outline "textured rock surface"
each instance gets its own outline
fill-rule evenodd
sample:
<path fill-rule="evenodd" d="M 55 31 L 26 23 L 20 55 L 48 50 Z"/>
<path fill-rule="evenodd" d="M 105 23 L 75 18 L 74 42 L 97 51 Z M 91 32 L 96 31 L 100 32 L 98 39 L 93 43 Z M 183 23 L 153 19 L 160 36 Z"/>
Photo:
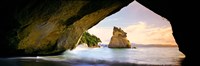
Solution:
<path fill-rule="evenodd" d="M 1 38 L 0 39 L 1 40 L 0 45 L 0 56 L 7 56 L 12 55 L 12 56 L 25 53 L 26 52 L 16 50 L 16 46 L 18 46 L 20 40 L 18 36 L 20 36 L 19 33 L 23 33 L 21 32 L 25 29 L 27 30 L 26 26 L 27 27 L 29 27 L 29 25 L 39 21 L 46 22 L 53 14 L 56 15 L 55 13 L 59 13 L 59 9 L 61 13 L 62 12 L 67 10 L 68 12 L 59 15 L 62 15 L 73 14 L 75 14 L 70 12 L 76 12 L 70 10 L 76 9 L 79 7 L 78 6 L 74 4 L 85 4 L 78 2 L 70 4 L 68 0 L 66 0 L 68 2 L 61 2 L 65 0 L 14 0 L 1 0 L 0 3 L 0 17 L 1 21 L 0 28 L 1 32 L 0 33 Z M 170 21 L 173 30 L 173 34 L 181 52 L 182 52 L 186 55 L 186 59 L 183 62 L 183 64 L 194 63 L 192 59 L 190 58 L 195 58 L 196 56 L 192 52 L 196 51 L 192 49 L 195 48 L 193 47 L 199 44 L 193 42 L 197 41 L 193 38 L 198 36 L 195 35 L 198 35 L 196 30 L 198 30 L 197 27 L 199 26 L 192 26 L 195 25 L 199 25 L 195 22 L 199 20 L 190 17 L 193 17 L 198 12 L 191 12 L 196 9 L 186 7 L 196 7 L 196 4 L 195 6 L 191 5 L 185 5 L 188 3 L 194 1 L 180 1 L 160 0 L 136 0 L 140 3 L 148 8 L 152 10 L 156 13 L 166 18 Z M 87 6 L 92 6 L 87 8 L 78 9 L 86 12 L 90 11 L 90 14 L 92 10 L 99 10 L 99 8 L 94 8 L 97 6 L 101 6 L 106 4 L 110 4 L 112 3 L 108 2 L 103 3 L 103 2 L 98 5 L 92 4 Z M 133 0 L 120 0 L 120 4 L 118 0 L 111 5 L 118 2 L 119 3 L 117 9 L 113 10 L 110 14 L 111 14 L 117 11 L 124 6 L 125 6 Z M 73 20 L 77 20 L 81 19 L 81 15 L 80 18 L 79 19 L 74 17 L 70 16 L 73 18 L 70 19 L 60 19 L 58 21 L 62 22 L 67 25 L 70 25 L 75 22 Z M 26 37 L 30 33 L 24 33 L 24 35 L 20 35 Z M 33 21 L 39 18 L 44 20 Z M 53 50 L 51 50 L 45 52 L 50 52 L 56 49 L 51 49 Z M 53 45 L 58 46 L 57 42 Z M 106 8 L 110 8 L 110 6 L 105 6 Z M 183 16 L 182 14 L 186 15 L 188 16 Z M 189 28 L 188 25 L 192 25 Z M 68 18 L 70 18 L 71 17 L 68 15 Z M 65 7 L 67 6 L 67 3 L 69 7 Z M 91 10 L 86 9 L 91 8 Z M 85 14 L 81 14 L 84 16 L 85 16 Z M 107 14 L 104 18 L 108 16 Z M 46 9 L 46 13 L 44 12 Z M 61 30 L 63 29 L 65 28 L 61 28 Z M 77 17 L 79 17 L 78 14 Z M 104 0 L 99 0 L 102 1 Z M 189 12 L 187 11 L 190 10 Z M 68 20 L 70 21 L 65 21 Z M 52 52 L 55 53 L 57 52 Z"/>
<path fill-rule="evenodd" d="M 17 55 L 43 55 L 58 54 L 68 49 L 73 49 L 77 45 L 79 40 L 80 40 L 82 34 L 88 29 L 95 25 L 100 21 L 106 17 L 118 11 L 123 7 L 126 6 L 134 0 L 108 0 L 110 1 L 104 0 L 97 0 L 99 1 L 91 0 L 79 0 L 75 1 L 71 0 L 19 0 L 11 1 L 11 2 L 6 0 L 4 1 L 2 0 L 0 3 L 0 8 L 2 9 L 0 13 L 1 15 L 1 23 L 5 23 L 0 25 L 2 33 L 1 31 L 0 37 L 1 35 L 1 42 L 0 51 L 2 56 Z"/>
<path fill-rule="evenodd" d="M 110 48 L 131 48 L 131 45 L 128 39 L 127 40 L 127 35 L 125 34 L 128 34 L 121 29 L 122 28 L 114 27 L 113 30 L 113 36 L 111 38 L 110 42 L 108 46 Z"/>

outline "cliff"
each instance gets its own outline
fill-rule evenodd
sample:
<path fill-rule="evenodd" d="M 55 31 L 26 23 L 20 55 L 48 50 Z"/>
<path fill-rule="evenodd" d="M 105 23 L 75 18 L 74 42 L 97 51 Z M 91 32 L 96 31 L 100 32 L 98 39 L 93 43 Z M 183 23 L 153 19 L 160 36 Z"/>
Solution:
<path fill-rule="evenodd" d="M 126 6 L 131 2 L 134 0 L 97 0 L 99 1 L 93 0 L 80 0 L 76 1 L 72 0 L 13 0 L 2 0 L 0 3 L 0 9 L 1 7 L 0 15 L 0 19 L 2 24 L 0 24 L 0 28 L 1 32 L 0 34 L 1 38 L 0 37 L 1 43 L 0 50 L 1 56 L 25 56 L 29 55 L 33 56 L 40 55 L 50 55 L 59 54 L 69 49 L 71 50 L 76 47 L 83 33 L 88 29 L 95 25 L 100 21 L 106 17 L 118 11 L 125 6 Z"/>
<path fill-rule="evenodd" d="M 113 36 L 111 38 L 110 42 L 108 46 L 110 48 L 131 48 L 131 45 L 128 39 L 127 40 L 127 35 L 125 34 L 128 34 L 121 29 L 121 28 L 114 27 L 113 30 Z"/>

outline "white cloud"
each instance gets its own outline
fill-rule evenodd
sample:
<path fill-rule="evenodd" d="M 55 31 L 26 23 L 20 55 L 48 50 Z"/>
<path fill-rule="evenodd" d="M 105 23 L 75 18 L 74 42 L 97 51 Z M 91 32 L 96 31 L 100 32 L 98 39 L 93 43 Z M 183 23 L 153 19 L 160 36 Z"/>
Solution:
<path fill-rule="evenodd" d="M 124 28 L 122 28 L 126 33 L 127 31 L 127 37 L 130 41 L 131 43 L 144 44 L 174 44 L 172 45 L 176 44 L 174 39 L 172 35 L 172 31 L 171 27 L 153 27 L 152 25 L 148 25 L 144 22 L 141 21 L 136 24 L 133 24 L 128 26 Z M 114 26 L 108 27 L 97 27 L 96 26 L 92 27 L 92 28 L 88 30 L 88 32 L 95 35 L 101 39 L 102 41 L 102 43 L 108 44 L 112 35 L 113 27 Z"/>
<path fill-rule="evenodd" d="M 108 44 L 112 35 L 113 27 L 97 27 L 96 26 L 92 27 L 92 28 L 88 30 L 88 32 L 94 35 L 95 35 L 101 39 L 102 43 L 107 44 Z"/>
<path fill-rule="evenodd" d="M 127 36 L 129 37 L 127 37 L 130 41 L 130 42 L 142 44 L 176 44 L 174 39 L 172 35 L 172 31 L 171 27 L 153 27 L 152 25 L 148 25 L 144 22 L 139 22 L 138 24 L 134 24 L 129 26 L 125 28 L 124 29 L 125 32 L 127 32 Z"/>

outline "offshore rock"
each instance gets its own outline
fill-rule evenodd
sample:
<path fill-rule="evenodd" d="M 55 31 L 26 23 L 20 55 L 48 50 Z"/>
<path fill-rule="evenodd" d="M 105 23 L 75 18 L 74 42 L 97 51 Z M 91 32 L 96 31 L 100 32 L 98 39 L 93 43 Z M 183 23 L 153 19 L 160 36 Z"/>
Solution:
<path fill-rule="evenodd" d="M 127 40 L 127 35 L 126 34 L 128 33 L 124 32 L 121 28 L 114 27 L 113 30 L 113 37 L 112 35 L 111 40 L 108 46 L 110 48 L 131 48 L 131 45 L 128 39 Z"/>

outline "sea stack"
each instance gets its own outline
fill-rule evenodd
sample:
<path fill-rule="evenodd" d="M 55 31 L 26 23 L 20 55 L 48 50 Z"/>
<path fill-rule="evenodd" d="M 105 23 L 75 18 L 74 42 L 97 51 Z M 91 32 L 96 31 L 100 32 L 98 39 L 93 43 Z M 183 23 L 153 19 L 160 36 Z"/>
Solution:
<path fill-rule="evenodd" d="M 111 40 L 108 46 L 110 48 L 131 48 L 131 45 L 128 39 L 127 40 L 127 35 L 126 34 L 128 33 L 125 32 L 120 28 L 114 26 L 113 31 L 113 37 L 112 35 Z"/>

